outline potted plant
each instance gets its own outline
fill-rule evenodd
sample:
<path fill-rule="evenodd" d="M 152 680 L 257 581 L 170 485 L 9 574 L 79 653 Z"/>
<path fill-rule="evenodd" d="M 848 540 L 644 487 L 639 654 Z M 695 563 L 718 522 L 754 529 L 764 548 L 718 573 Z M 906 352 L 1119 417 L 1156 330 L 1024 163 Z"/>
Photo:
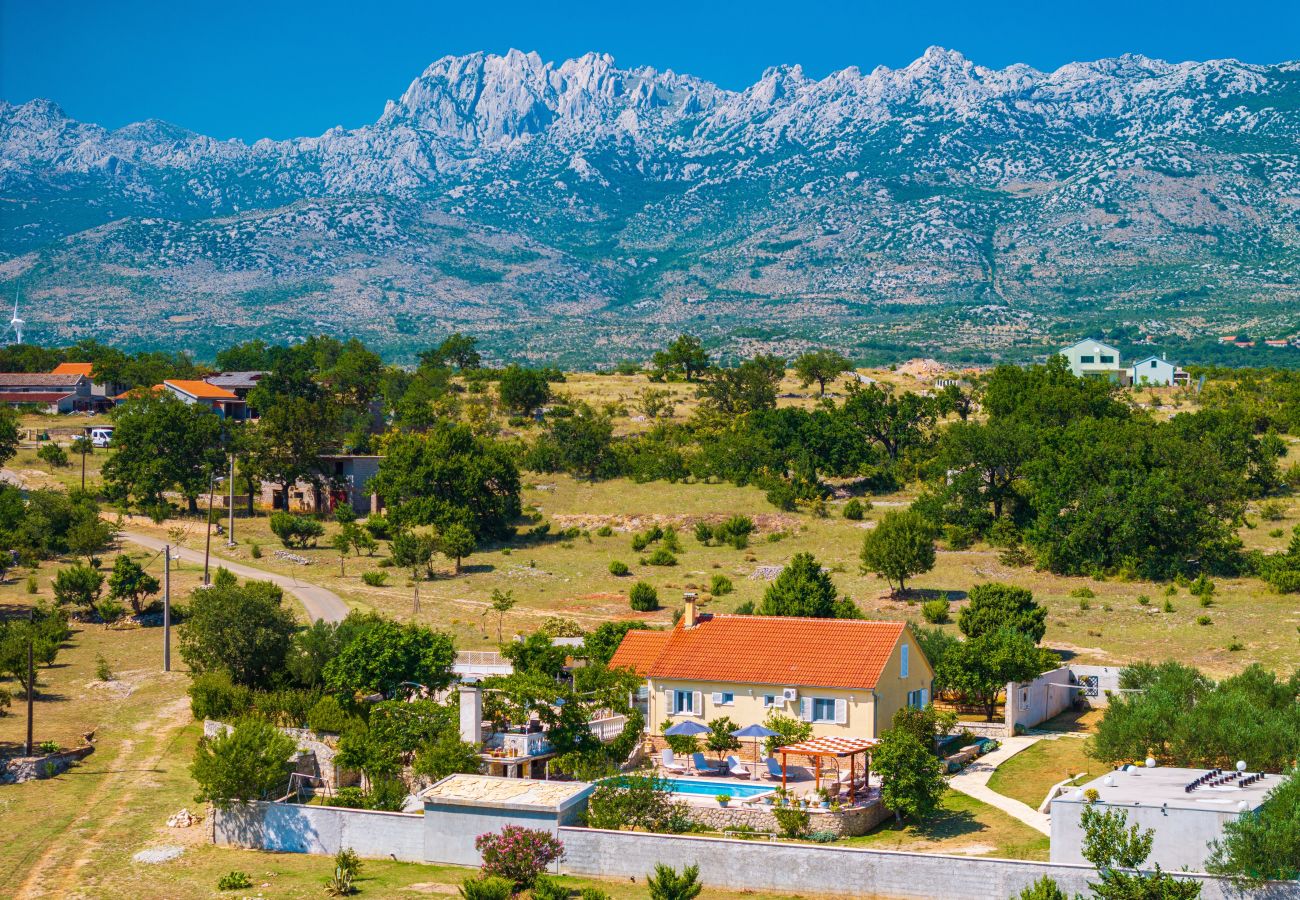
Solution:
<path fill-rule="evenodd" d="M 829 807 L 830 811 L 835 812 L 839 812 L 843 808 L 841 802 L 837 799 L 832 799 L 829 803 Z"/>
<path fill-rule="evenodd" d="M 817 791 L 820 798 L 820 808 L 829 810 L 832 798 L 829 789 L 822 788 Z"/>
<path fill-rule="evenodd" d="M 725 793 L 721 793 L 714 796 L 715 798 L 721 808 L 727 808 L 732 795 Z"/>

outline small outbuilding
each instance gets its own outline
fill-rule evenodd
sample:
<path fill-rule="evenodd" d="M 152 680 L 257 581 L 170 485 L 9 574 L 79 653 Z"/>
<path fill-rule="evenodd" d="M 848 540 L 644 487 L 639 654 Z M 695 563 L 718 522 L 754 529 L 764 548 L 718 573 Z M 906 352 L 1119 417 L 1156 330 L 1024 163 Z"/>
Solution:
<path fill-rule="evenodd" d="M 1150 356 L 1133 364 L 1129 370 L 1129 383 L 1134 386 L 1169 386 L 1186 384 L 1189 379 L 1189 374 L 1164 358 L 1156 356 Z"/>
<path fill-rule="evenodd" d="M 472 774 L 454 774 L 434 784 L 423 792 L 426 854 L 430 861 L 475 866 L 482 862 L 474 841 L 478 835 L 499 831 L 503 826 L 514 825 L 557 834 L 560 827 L 577 823 L 595 786 L 590 783 L 509 778 Z"/>
<path fill-rule="evenodd" d="M 1222 838 L 1224 824 L 1260 809 L 1270 791 L 1280 785 L 1283 776 L 1249 771 L 1129 766 L 1093 780 L 1054 799 L 1051 804 L 1050 862 L 1054 863 L 1087 864 L 1082 854 L 1083 836 L 1081 813 L 1090 804 L 1101 811 L 1118 810 L 1126 813 L 1129 823 L 1154 832 L 1148 865 L 1159 864 L 1165 871 L 1205 871 L 1211 842 Z"/>

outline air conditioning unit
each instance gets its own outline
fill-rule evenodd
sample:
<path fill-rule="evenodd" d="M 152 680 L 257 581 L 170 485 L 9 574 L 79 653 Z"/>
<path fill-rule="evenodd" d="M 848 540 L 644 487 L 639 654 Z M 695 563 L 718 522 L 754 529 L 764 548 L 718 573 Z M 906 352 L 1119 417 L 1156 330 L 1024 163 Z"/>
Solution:
<path fill-rule="evenodd" d="M 795 702 L 798 698 L 798 691 L 794 688 L 785 688 L 783 691 L 783 700 L 786 702 Z"/>

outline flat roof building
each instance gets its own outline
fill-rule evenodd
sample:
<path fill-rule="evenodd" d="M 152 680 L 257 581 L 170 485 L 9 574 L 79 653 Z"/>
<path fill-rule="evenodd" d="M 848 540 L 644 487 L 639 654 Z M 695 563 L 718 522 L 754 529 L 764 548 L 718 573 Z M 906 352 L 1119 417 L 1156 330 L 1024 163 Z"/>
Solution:
<path fill-rule="evenodd" d="M 1280 784 L 1283 776 L 1246 771 L 1158 767 L 1150 768 L 1130 766 L 1095 779 L 1052 800 L 1050 861 L 1054 863 L 1087 864 L 1081 853 L 1083 843 L 1082 812 L 1089 803 L 1087 792 L 1095 789 L 1098 798 L 1091 804 L 1101 811 L 1118 810 L 1126 813 L 1129 822 L 1154 831 L 1152 850 L 1146 864 L 1158 864 L 1167 871 L 1204 871 L 1212 842 L 1221 838 L 1224 824 L 1262 806 L 1269 792 Z"/>

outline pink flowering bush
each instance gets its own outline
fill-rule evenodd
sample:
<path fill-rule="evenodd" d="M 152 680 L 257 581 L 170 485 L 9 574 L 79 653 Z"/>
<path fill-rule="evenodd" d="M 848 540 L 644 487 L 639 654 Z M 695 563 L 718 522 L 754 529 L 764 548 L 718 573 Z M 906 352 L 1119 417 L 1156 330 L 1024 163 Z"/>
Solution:
<path fill-rule="evenodd" d="M 494 876 L 508 879 L 518 891 L 531 887 L 539 876 L 552 863 L 564 858 L 564 849 L 561 841 L 549 832 L 507 824 L 498 833 L 485 833 L 476 837 L 475 845 L 483 860 L 482 873 L 485 877 Z"/>

